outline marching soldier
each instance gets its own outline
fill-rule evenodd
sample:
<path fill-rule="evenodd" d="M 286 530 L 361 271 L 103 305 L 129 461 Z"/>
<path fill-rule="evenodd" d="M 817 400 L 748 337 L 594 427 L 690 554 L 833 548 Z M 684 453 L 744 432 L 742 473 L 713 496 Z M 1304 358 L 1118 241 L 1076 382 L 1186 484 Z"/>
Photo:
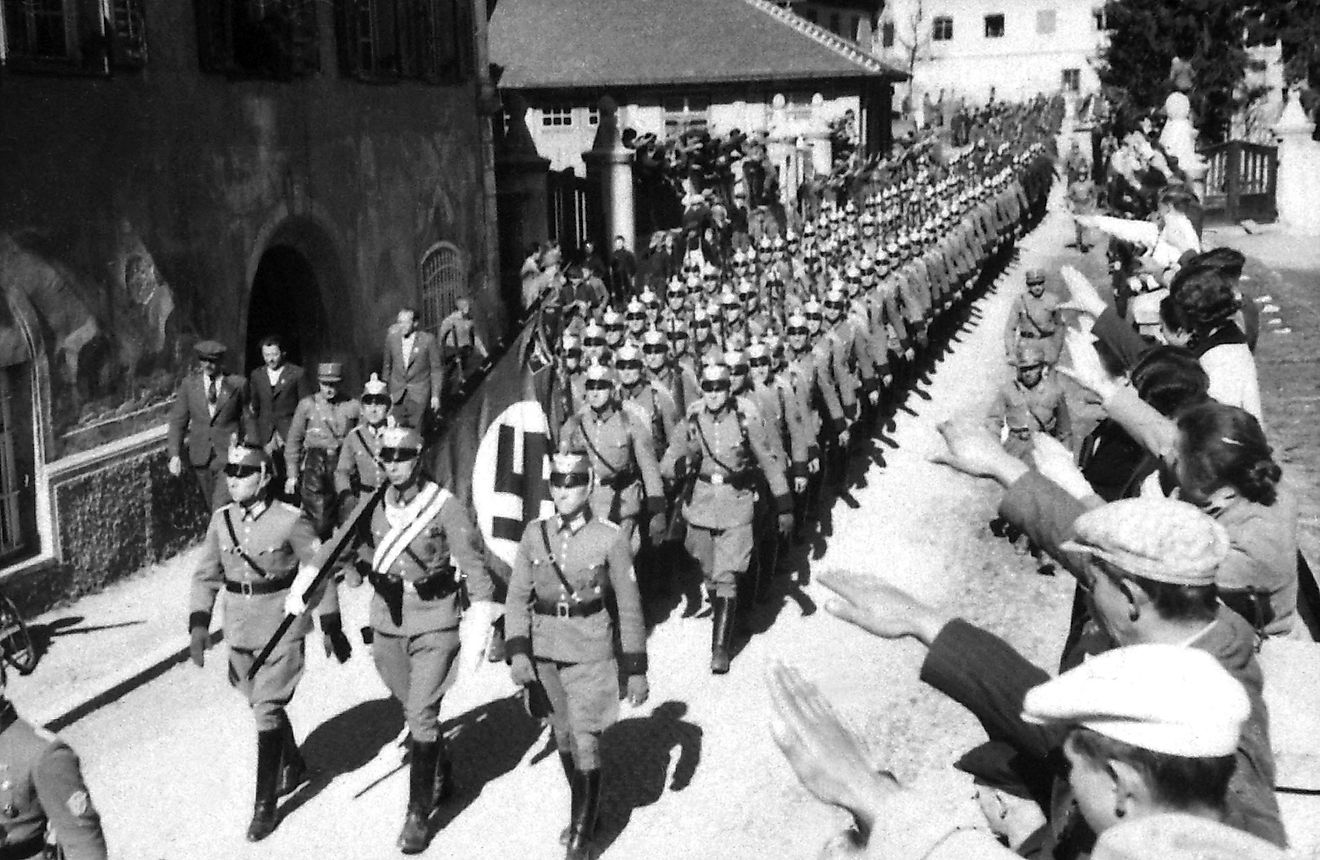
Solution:
<path fill-rule="evenodd" d="M 693 482 L 683 512 L 688 525 L 685 547 L 701 568 L 714 607 L 711 670 L 714 675 L 729 671 L 733 619 L 737 603 L 738 577 L 747 572 L 752 550 L 754 511 L 758 468 L 769 486 L 782 534 L 792 531 L 792 502 L 781 466 L 773 456 L 768 434 L 759 414 L 751 414 L 731 400 L 729 368 L 713 363 L 702 371 L 702 402 L 690 408 L 683 432 L 677 434 L 665 458 L 667 466 L 683 461 Z"/>
<path fill-rule="evenodd" d="M 13 704 L 4 696 L 5 669 L 0 663 L 0 771 L 4 776 L 0 788 L 0 857 L 24 860 L 59 857 L 65 860 L 105 860 L 108 855 L 100 818 L 84 781 L 78 757 L 63 740 L 18 716 Z"/>
<path fill-rule="evenodd" d="M 487 630 L 494 616 L 494 585 L 475 541 L 475 529 L 461 503 L 452 494 L 424 474 L 419 463 L 423 440 L 415 429 L 393 425 L 382 430 L 379 455 L 389 487 L 374 510 L 356 540 L 357 557 L 345 580 L 353 588 L 368 580 L 374 592 L 370 602 L 371 650 L 376 669 L 392 695 L 401 703 L 408 729 L 410 753 L 409 797 L 405 819 L 397 844 L 404 854 L 422 853 L 432 837 L 432 819 L 440 803 L 454 793 L 451 767 L 440 731 L 439 716 L 442 698 L 456 677 L 462 592 L 465 586 L 477 630 Z"/>
<path fill-rule="evenodd" d="M 582 366 L 583 351 L 580 339 L 576 336 L 566 332 L 561 337 L 559 356 L 561 362 L 560 375 L 564 414 L 571 415 L 581 409 L 585 402 L 585 373 Z"/>
<path fill-rule="evenodd" d="M 381 433 L 385 429 L 390 403 L 386 384 L 374 372 L 365 385 L 360 401 L 360 422 L 348 434 L 339 454 L 334 479 L 340 519 L 344 521 L 356 506 L 379 487 L 384 480 L 382 465 L 379 459 L 381 444 Z"/>
<path fill-rule="evenodd" d="M 588 367 L 586 378 L 586 406 L 567 419 L 559 434 L 559 452 L 586 451 L 590 457 L 596 481 L 591 500 L 594 516 L 619 524 L 629 538 L 634 554 L 640 546 L 636 520 L 644 514 L 650 518 L 650 535 L 657 537 L 664 532 L 664 492 L 648 418 L 634 403 L 620 402 L 612 369 L 599 365 Z"/>
<path fill-rule="evenodd" d="M 1027 291 L 1013 304 L 1005 331 L 1005 347 L 1010 360 L 1017 355 L 1019 344 L 1025 341 L 1034 341 L 1041 348 L 1047 363 L 1052 365 L 1057 361 L 1061 347 L 1061 333 L 1064 326 L 1060 316 L 1058 296 L 1045 292 L 1046 276 L 1041 269 L 1031 269 L 1026 274 Z"/>
<path fill-rule="evenodd" d="M 619 393 L 622 401 L 633 403 L 644 413 L 646 421 L 652 432 L 653 450 L 661 452 L 667 449 L 668 441 L 673 436 L 675 424 L 681 419 L 674 399 L 664 385 L 643 375 L 643 354 L 636 346 L 626 345 L 618 353 L 614 366 L 619 378 Z"/>
<path fill-rule="evenodd" d="M 1052 436 L 1070 448 L 1072 441 L 1071 423 L 1063 389 L 1049 368 L 1041 345 L 1025 341 L 1018 348 L 1015 379 L 1002 384 L 987 416 L 987 424 L 993 433 L 1006 435 L 1005 448 L 1015 456 L 1022 457 L 1030 451 L 1032 434 L 1039 433 Z"/>
<path fill-rule="evenodd" d="M 550 703 L 549 718 L 571 794 L 570 824 L 564 835 L 568 860 L 589 860 L 594 857 L 593 842 L 602 793 L 600 735 L 618 720 L 618 669 L 613 648 L 617 636 L 621 646 L 620 664 L 627 681 L 627 698 L 636 707 L 648 699 L 647 660 L 641 603 L 628 538 L 617 525 L 592 515 L 589 458 L 580 452 L 553 456 L 549 483 L 557 514 L 528 523 L 514 561 L 506 605 L 507 648 L 514 682 L 521 685 L 541 684 Z M 611 599 L 617 608 L 617 626 L 607 604 Z"/>
<path fill-rule="evenodd" d="M 305 769 L 286 710 L 304 669 L 304 640 L 311 628 L 308 615 L 301 615 L 251 681 L 248 671 L 283 619 L 299 565 L 311 565 L 319 546 L 312 522 L 295 507 L 270 498 L 271 461 L 263 449 L 239 444 L 236 437 L 229 448 L 224 473 L 231 502 L 212 515 L 199 562 L 193 577 L 189 607 L 190 659 L 202 667 L 214 605 L 222 589 L 224 632 L 229 648 L 229 679 L 248 700 L 257 728 L 257 773 L 253 815 L 246 835 L 249 842 L 265 839 L 277 826 L 277 799 L 294 791 L 305 779 Z M 343 631 L 334 587 L 306 602 L 317 605 L 326 653 L 345 662 L 351 650 Z"/>
<path fill-rule="evenodd" d="M 319 391 L 301 401 L 295 411 L 285 448 L 287 476 L 285 488 L 286 496 L 298 492 L 303 509 L 312 522 L 318 536 L 322 538 L 328 537 L 335 521 L 336 503 L 335 473 L 343 441 L 358 421 L 360 407 L 357 402 L 340 396 L 339 386 L 342 380 L 342 363 L 326 362 L 318 365 Z"/>

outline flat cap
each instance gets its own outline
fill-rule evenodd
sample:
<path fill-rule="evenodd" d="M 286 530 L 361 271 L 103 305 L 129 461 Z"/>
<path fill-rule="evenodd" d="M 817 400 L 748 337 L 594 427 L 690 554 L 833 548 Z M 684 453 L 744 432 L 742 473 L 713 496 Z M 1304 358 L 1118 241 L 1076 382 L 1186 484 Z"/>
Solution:
<path fill-rule="evenodd" d="M 208 339 L 196 342 L 193 348 L 196 355 L 199 359 L 210 360 L 220 360 L 224 358 L 227 352 L 227 347 L 223 344 L 217 341 Z"/>
<path fill-rule="evenodd" d="M 1038 268 L 1028 269 L 1025 275 L 1026 284 L 1046 283 L 1046 276 L 1044 271 Z"/>
<path fill-rule="evenodd" d="M 339 362 L 323 362 L 318 364 L 317 369 L 317 376 L 319 380 L 326 381 L 340 381 L 343 377 L 343 365 Z"/>
<path fill-rule="evenodd" d="M 1088 659 L 1078 667 L 1028 691 L 1023 700 L 1023 719 L 1030 723 L 1080 725 L 1105 736 L 1157 753 L 1190 758 L 1211 758 L 1234 754 L 1251 707 L 1245 689 L 1212 655 L 1197 648 L 1167 644 L 1142 644 L 1117 648 Z"/>
<path fill-rule="evenodd" d="M 1286 860 L 1289 854 L 1260 838 L 1226 824 L 1185 813 L 1162 813 L 1124 822 L 1107 829 L 1101 836 L 1091 854 L 1092 860 L 1241 860 Z"/>
<path fill-rule="evenodd" d="M 1134 498 L 1115 501 L 1084 513 L 1074 521 L 1074 537 L 1060 546 L 1063 550 L 1083 553 L 1102 559 L 1125 573 L 1175 585 L 1200 586 L 1214 584 L 1218 567 L 1226 558 L 1229 548 L 1228 534 L 1213 518 L 1186 502 L 1160 498 Z"/>

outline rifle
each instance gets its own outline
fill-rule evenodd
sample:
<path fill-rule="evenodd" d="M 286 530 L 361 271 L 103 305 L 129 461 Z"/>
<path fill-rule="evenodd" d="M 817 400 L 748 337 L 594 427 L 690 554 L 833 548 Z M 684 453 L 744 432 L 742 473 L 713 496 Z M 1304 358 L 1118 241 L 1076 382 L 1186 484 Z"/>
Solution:
<path fill-rule="evenodd" d="M 389 481 L 384 481 L 339 529 L 335 535 L 329 553 L 318 569 L 307 589 L 306 594 L 312 594 L 321 586 L 334 570 L 339 558 L 356 536 L 359 526 L 371 513 L 389 486 Z M 247 679 L 251 682 L 299 616 L 286 613 L 271 637 L 256 658 L 247 674 Z"/>

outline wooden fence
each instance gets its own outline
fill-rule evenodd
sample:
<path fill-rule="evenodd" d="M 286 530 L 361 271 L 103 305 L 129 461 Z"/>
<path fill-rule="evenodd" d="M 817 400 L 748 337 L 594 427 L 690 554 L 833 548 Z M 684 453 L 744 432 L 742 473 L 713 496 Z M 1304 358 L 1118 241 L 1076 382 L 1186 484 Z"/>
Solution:
<path fill-rule="evenodd" d="M 1275 196 L 1277 180 L 1277 147 L 1234 140 L 1208 147 L 1200 152 L 1209 167 L 1205 182 L 1206 192 L 1203 207 L 1207 218 L 1236 222 L 1248 219 L 1267 222 L 1277 219 Z"/>

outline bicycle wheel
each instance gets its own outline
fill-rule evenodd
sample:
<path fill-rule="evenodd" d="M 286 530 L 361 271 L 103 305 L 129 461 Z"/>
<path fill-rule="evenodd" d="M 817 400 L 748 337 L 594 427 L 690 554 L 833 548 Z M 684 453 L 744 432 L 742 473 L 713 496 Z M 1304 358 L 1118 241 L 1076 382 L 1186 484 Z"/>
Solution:
<path fill-rule="evenodd" d="M 28 628 L 17 608 L 8 596 L 0 592 L 0 658 L 11 665 L 21 675 L 28 675 L 37 667 L 37 654 Z"/>

